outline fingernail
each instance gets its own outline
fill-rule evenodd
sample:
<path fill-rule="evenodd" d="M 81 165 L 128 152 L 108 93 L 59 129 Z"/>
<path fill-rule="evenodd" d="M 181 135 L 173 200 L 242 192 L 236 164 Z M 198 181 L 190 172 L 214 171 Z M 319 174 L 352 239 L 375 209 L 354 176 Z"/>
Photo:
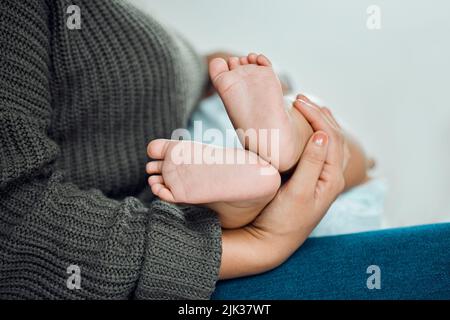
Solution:
<path fill-rule="evenodd" d="M 326 145 L 327 141 L 327 135 L 323 133 L 316 133 L 314 136 L 313 141 L 317 146 L 321 147 L 325 145 Z"/>
<path fill-rule="evenodd" d="M 303 105 L 313 108 L 315 107 L 308 101 L 303 98 L 298 99 L 296 100 L 298 101 Z"/>
<path fill-rule="evenodd" d="M 309 102 L 311 101 L 305 96 L 306 95 L 301 94 L 297 96 L 298 99 L 303 100 Z"/>

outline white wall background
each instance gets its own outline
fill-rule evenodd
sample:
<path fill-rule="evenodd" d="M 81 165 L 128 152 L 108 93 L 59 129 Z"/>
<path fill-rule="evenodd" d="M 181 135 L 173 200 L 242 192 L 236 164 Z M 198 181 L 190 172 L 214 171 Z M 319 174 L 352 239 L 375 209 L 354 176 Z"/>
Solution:
<path fill-rule="evenodd" d="M 319 96 L 353 128 L 366 148 L 377 160 L 380 174 L 387 178 L 390 188 L 384 220 L 387 227 L 450 221 L 450 1 L 444 0 L 370 0 L 313 0 L 131 0 L 135 4 L 180 32 L 201 52 L 224 49 L 245 53 L 252 51 L 265 53 L 282 69 L 290 73 L 305 91 Z M 381 30 L 371 31 L 366 27 L 367 7 L 374 4 L 381 8 Z"/>

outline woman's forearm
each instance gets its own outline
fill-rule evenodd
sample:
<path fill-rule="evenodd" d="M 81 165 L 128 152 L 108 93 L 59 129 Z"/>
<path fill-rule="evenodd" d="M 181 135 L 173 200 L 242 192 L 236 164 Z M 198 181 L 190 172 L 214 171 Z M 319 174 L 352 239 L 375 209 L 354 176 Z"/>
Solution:
<path fill-rule="evenodd" d="M 345 190 L 352 188 L 365 182 L 369 179 L 367 172 L 369 168 L 369 160 L 364 151 L 362 147 L 354 138 L 347 134 L 346 133 L 345 137 L 350 154 L 347 166 L 344 172 L 345 186 Z"/>
<path fill-rule="evenodd" d="M 299 244 L 296 238 L 288 235 L 273 234 L 272 232 L 267 232 L 252 225 L 243 228 L 232 230 L 223 230 L 222 237 L 222 257 L 219 275 L 220 280 L 249 276 L 262 273 L 277 267 L 285 261 L 292 253 L 291 247 L 298 248 Z"/>
<path fill-rule="evenodd" d="M 253 275 L 267 271 L 273 268 L 275 264 L 271 258 L 267 258 L 264 252 L 270 250 L 269 248 L 265 248 L 262 239 L 258 239 L 244 227 L 240 229 L 230 230 L 224 230 L 222 234 L 222 256 L 219 277 L 221 280 Z"/>
<path fill-rule="evenodd" d="M 262 273 L 275 268 L 280 265 L 289 258 L 291 254 L 297 250 L 307 238 L 320 220 L 316 215 L 306 214 L 302 214 L 301 223 L 297 222 L 294 224 L 301 227 L 292 229 L 283 227 L 283 223 L 278 224 L 274 222 L 272 230 L 258 225 L 258 223 L 249 225 L 243 228 L 231 230 L 223 230 L 222 235 L 222 255 L 219 276 L 221 280 L 248 276 Z M 302 209 L 293 207 L 292 209 L 298 213 Z M 284 208 L 277 206 L 282 212 Z M 287 200 L 285 205 L 289 204 Z"/>

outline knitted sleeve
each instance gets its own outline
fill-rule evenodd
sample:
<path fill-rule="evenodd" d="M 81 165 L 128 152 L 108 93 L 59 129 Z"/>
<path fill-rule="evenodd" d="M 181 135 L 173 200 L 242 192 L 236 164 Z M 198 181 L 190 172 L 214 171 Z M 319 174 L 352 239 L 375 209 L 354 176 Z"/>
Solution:
<path fill-rule="evenodd" d="M 60 153 L 58 145 L 51 140 L 47 132 L 52 112 L 51 93 L 48 18 L 48 10 L 44 1 L 1 0 L 0 5 L 0 257 L 0 299 L 119 299 L 134 298 L 157 299 L 184 298 L 207 299 L 214 289 L 220 263 L 220 227 L 215 216 L 208 209 L 192 208 L 182 209 L 157 201 L 146 207 L 135 198 L 127 198 L 122 201 L 111 200 L 97 190 L 82 190 L 75 185 L 66 181 L 63 172 L 56 170 L 54 164 Z"/>

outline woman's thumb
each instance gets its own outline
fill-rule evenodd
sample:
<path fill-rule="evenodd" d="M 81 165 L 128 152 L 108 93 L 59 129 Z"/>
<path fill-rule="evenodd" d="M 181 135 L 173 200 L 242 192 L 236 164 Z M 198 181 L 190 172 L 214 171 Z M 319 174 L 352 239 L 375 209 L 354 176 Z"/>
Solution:
<path fill-rule="evenodd" d="M 295 188 L 298 192 L 303 194 L 308 193 L 314 193 L 317 183 L 322 172 L 327 155 L 328 145 L 328 137 L 326 133 L 322 131 L 318 131 L 313 134 L 305 148 L 298 165 L 293 175 L 289 181 L 289 185 L 288 188 Z"/>

